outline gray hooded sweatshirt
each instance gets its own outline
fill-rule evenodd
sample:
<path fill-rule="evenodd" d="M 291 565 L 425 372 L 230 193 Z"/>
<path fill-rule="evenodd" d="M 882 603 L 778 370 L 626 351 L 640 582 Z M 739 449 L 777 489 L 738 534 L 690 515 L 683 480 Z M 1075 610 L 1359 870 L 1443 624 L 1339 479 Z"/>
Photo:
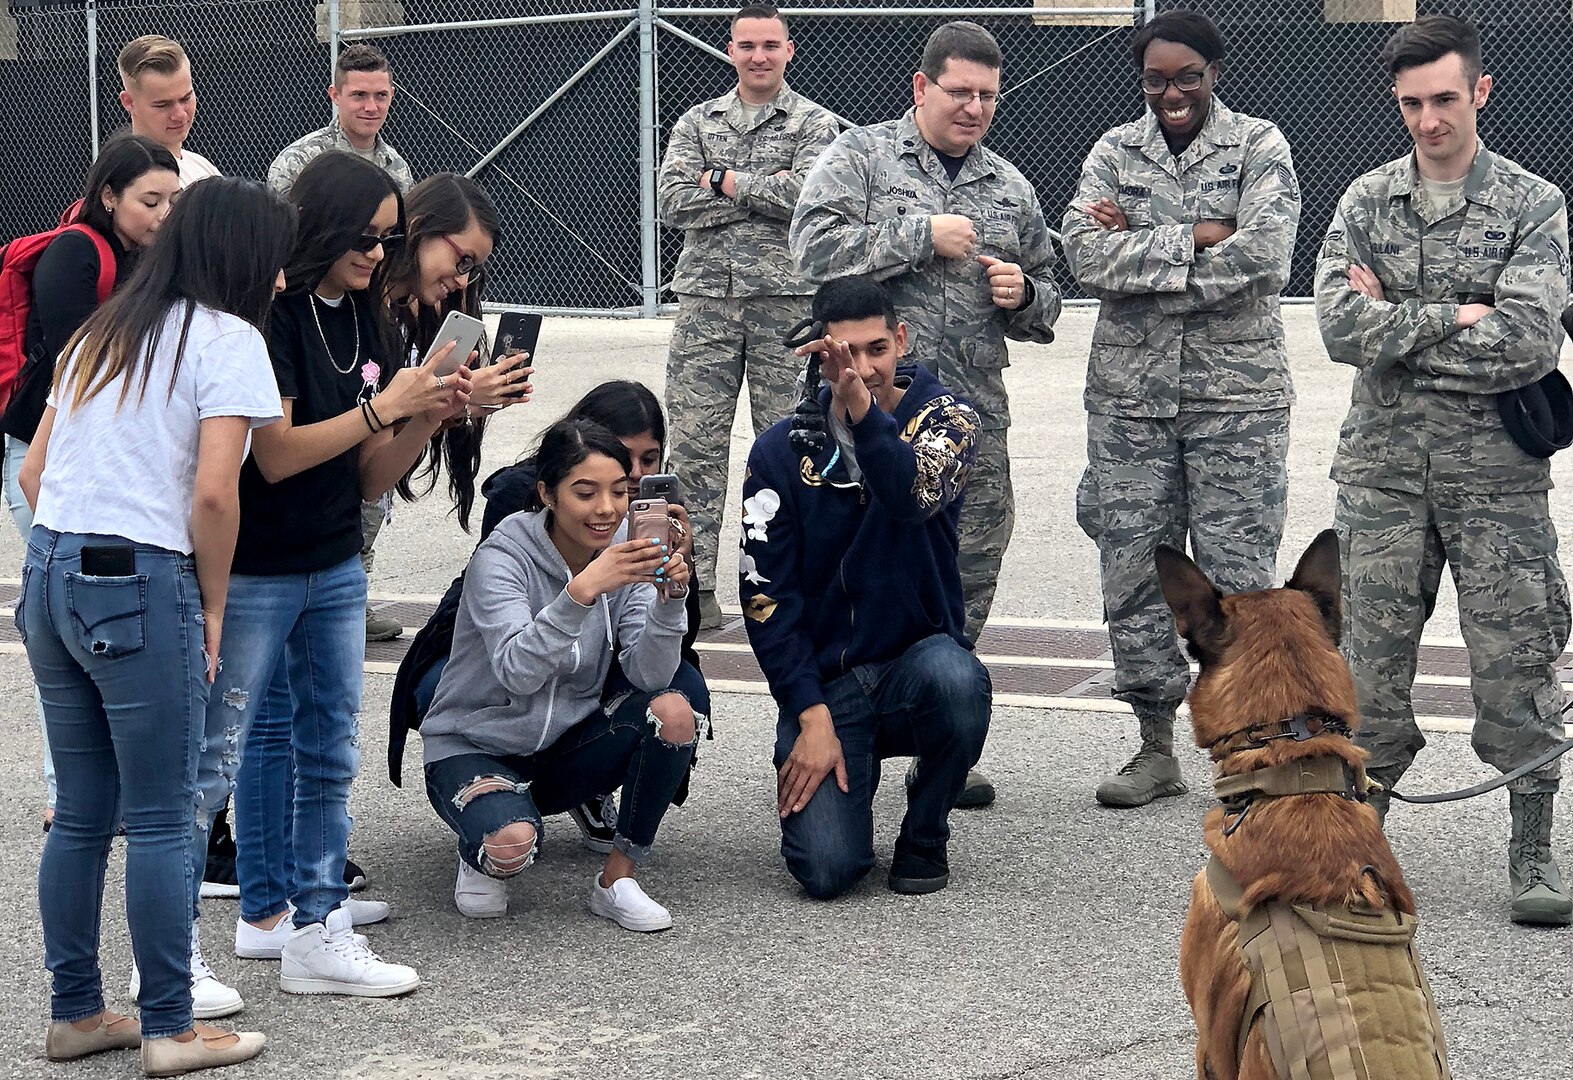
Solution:
<path fill-rule="evenodd" d="M 687 615 L 682 601 L 659 601 L 653 585 L 633 584 L 596 598 L 592 606 L 581 605 L 566 592 L 571 572 L 547 533 L 546 511 L 508 516 L 478 548 L 467 567 L 450 656 L 421 729 L 425 764 L 464 754 L 533 756 L 598 709 L 616 640 L 623 670 L 634 686 L 647 691 L 666 689 L 677 670 Z"/>

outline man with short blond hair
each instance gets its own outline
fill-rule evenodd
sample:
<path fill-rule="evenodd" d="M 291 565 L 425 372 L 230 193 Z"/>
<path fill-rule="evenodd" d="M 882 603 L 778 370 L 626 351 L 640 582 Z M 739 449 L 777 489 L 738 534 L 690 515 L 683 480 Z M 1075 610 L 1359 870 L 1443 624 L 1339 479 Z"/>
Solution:
<path fill-rule="evenodd" d="M 357 154 L 386 171 L 404 193 L 413 185 L 413 175 L 407 162 L 381 135 L 395 93 L 387 56 L 370 44 L 354 44 L 341 51 L 334 65 L 334 81 L 326 91 L 338 114 L 327 126 L 303 136 L 280 152 L 268 169 L 268 187 L 286 196 L 300 172 L 312 159 L 331 149 Z"/>
<path fill-rule="evenodd" d="M 180 43 L 161 35 L 144 35 L 129 42 L 122 48 L 117 61 L 123 88 L 118 98 L 130 117 L 132 133 L 151 138 L 168 148 L 178 162 L 182 187 L 222 173 L 208 159 L 184 147 L 195 117 L 197 104 L 189 59 Z"/>

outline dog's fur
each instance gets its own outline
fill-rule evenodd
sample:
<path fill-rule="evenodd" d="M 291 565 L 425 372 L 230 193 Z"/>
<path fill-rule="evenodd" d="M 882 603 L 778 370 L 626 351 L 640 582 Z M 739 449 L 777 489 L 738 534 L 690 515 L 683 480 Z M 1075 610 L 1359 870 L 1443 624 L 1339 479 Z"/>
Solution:
<path fill-rule="evenodd" d="M 1327 530 L 1312 542 L 1285 588 L 1224 597 L 1191 560 L 1171 548 L 1160 548 L 1155 559 L 1163 593 L 1201 671 L 1190 697 L 1192 725 L 1198 746 L 1306 711 L 1342 717 L 1352 729 L 1359 723 L 1353 680 L 1336 646 L 1340 631 L 1340 568 L 1336 534 Z M 1204 839 L 1241 887 L 1245 909 L 1270 901 L 1336 905 L 1358 902 L 1413 914 L 1416 906 L 1372 808 L 1333 794 L 1312 794 L 1257 801 L 1232 836 L 1224 836 L 1224 810 L 1215 807 L 1204 819 Z M 1198 1029 L 1197 1074 L 1201 1080 L 1279 1080 L 1260 1028 L 1252 1028 L 1241 1062 L 1236 1060 L 1238 1035 L 1251 979 L 1238 945 L 1235 924 L 1219 907 L 1202 873 L 1193 882 L 1191 904 L 1181 943 L 1180 977 Z M 1303 758 L 1334 755 L 1358 768 L 1367 756 L 1347 739 L 1330 731 L 1301 742 L 1283 738 L 1223 757 L 1221 772 L 1234 775 Z"/>

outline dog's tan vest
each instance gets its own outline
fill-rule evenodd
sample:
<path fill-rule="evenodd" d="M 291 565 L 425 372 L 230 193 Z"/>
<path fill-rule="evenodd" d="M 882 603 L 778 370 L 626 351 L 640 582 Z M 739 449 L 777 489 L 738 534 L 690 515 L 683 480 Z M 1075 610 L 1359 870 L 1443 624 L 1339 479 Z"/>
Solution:
<path fill-rule="evenodd" d="M 1279 1080 L 1451 1080 L 1440 1020 L 1414 944 L 1417 919 L 1399 912 L 1358 907 L 1306 906 L 1275 902 L 1241 913 L 1242 890 L 1215 855 L 1205 869 L 1208 883 L 1224 912 L 1235 921 L 1239 943 L 1252 979 L 1237 1041 L 1237 1060 L 1241 1060 L 1251 1027 L 1259 1021 Z"/>

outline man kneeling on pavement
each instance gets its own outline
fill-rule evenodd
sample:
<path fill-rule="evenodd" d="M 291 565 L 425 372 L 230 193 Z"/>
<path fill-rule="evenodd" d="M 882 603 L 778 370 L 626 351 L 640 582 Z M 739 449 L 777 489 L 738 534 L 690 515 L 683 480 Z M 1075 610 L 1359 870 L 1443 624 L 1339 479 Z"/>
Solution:
<path fill-rule="evenodd" d="M 868 277 L 845 277 L 824 282 L 811 303 L 818 338 L 797 351 L 819 358 L 818 404 L 824 413 L 777 422 L 755 441 L 745 474 L 741 590 L 749 639 L 780 709 L 775 750 L 783 855 L 793 876 L 815 898 L 833 898 L 855 885 L 874 865 L 872 803 L 883 758 L 914 755 L 917 765 L 888 878 L 892 891 L 930 893 L 948 884 L 948 816 L 985 744 L 993 695 L 989 675 L 966 641 L 956 525 L 975 452 L 979 417 L 969 402 L 949 393 L 924 366 L 903 362 L 908 336 L 884 287 Z"/>

